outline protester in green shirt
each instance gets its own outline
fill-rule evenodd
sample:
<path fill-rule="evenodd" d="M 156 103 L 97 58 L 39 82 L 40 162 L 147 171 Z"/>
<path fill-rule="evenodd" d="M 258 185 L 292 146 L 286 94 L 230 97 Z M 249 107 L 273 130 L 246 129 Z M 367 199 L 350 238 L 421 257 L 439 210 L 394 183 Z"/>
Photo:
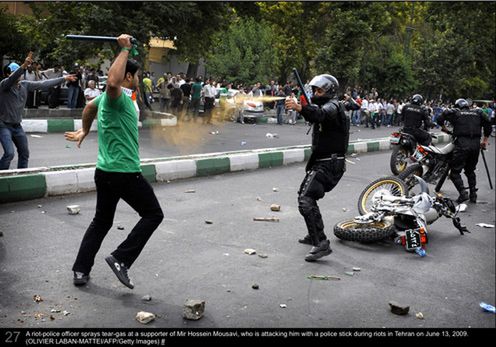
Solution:
<path fill-rule="evenodd" d="M 130 40 L 131 36 L 124 34 L 117 38 L 121 51 L 109 70 L 106 91 L 87 105 L 83 111 L 82 130 L 64 133 L 68 141 L 77 141 L 79 147 L 89 132 L 94 119 L 98 114 L 98 158 L 95 173 L 95 181 L 97 193 L 96 213 L 82 240 L 73 268 L 75 285 L 83 285 L 88 282 L 91 269 L 94 264 L 94 259 L 106 235 L 112 226 L 117 204 L 121 198 L 132 207 L 141 217 L 126 239 L 105 259 L 119 280 L 126 286 L 133 289 L 134 285 L 128 275 L 128 271 L 164 217 L 158 201 L 151 186 L 141 174 L 138 139 L 138 115 L 131 97 L 132 93 L 139 85 L 139 65 L 133 60 L 127 60 L 132 46 Z"/>
<path fill-rule="evenodd" d="M 200 99 L 201 101 L 202 85 L 201 80 L 198 76 L 195 80 L 195 84 L 194 82 L 191 89 L 191 107 L 193 111 L 193 118 L 196 123 L 197 117 L 199 115 Z"/>

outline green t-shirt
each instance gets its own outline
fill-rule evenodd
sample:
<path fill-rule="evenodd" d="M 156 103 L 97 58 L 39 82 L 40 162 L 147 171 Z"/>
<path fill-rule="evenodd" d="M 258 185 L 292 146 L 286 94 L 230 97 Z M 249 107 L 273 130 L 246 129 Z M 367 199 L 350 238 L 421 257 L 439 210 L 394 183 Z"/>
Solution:
<path fill-rule="evenodd" d="M 105 92 L 93 100 L 98 108 L 98 151 L 97 168 L 107 172 L 119 172 L 132 173 L 141 172 L 139 155 L 138 132 L 138 119 L 136 110 L 131 97 L 127 96 L 123 91 L 117 99 L 113 100 Z"/>
<path fill-rule="evenodd" d="M 195 82 L 192 86 L 191 94 L 191 98 L 194 100 L 195 99 L 199 99 L 201 98 L 201 94 L 202 88 L 201 82 Z"/>

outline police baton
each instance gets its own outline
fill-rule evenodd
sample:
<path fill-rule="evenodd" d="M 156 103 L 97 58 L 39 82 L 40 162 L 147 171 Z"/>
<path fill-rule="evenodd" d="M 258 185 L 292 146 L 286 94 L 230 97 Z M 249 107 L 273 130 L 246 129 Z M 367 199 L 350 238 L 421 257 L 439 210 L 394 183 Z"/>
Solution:
<path fill-rule="evenodd" d="M 296 68 L 293 68 L 293 72 L 297 81 L 297 83 L 300 89 L 301 90 L 307 104 L 310 105 L 310 101 L 307 95 L 306 94 L 303 83 L 302 82 L 298 72 Z"/>
<path fill-rule="evenodd" d="M 87 41 L 112 42 L 117 42 L 118 37 L 102 36 L 81 35 L 66 35 L 65 38 L 70 40 Z M 136 39 L 132 37 L 130 40 L 132 45 L 133 44 L 137 44 L 137 40 Z"/>
<path fill-rule="evenodd" d="M 310 101 L 307 95 L 297 69 L 295 68 L 293 68 L 293 72 L 295 76 L 297 83 L 302 93 L 307 104 L 308 105 L 310 105 Z M 313 125 L 312 123 L 308 129 L 307 134 L 311 131 Z"/>
<path fill-rule="evenodd" d="M 490 174 L 486 160 L 484 152 L 484 149 L 481 149 L 481 153 L 483 160 L 486 171 L 487 174 L 490 187 L 491 191 L 493 188 L 493 187 L 491 179 Z"/>

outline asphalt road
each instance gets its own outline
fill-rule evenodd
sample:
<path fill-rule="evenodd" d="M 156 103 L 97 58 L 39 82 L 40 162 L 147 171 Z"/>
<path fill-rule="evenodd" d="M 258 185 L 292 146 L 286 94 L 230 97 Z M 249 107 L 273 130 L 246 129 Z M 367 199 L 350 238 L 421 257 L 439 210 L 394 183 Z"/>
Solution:
<path fill-rule="evenodd" d="M 215 125 L 204 125 L 197 123 L 183 123 L 178 127 L 171 127 L 140 130 L 140 155 L 142 159 L 194 154 L 266 148 L 295 145 L 307 145 L 311 143 L 311 134 L 306 134 L 308 127 L 304 124 L 291 125 L 263 124 L 254 125 L 226 122 Z M 63 133 L 28 134 L 30 153 L 29 168 L 50 166 L 96 162 L 98 147 L 96 132 L 91 132 L 85 140 L 81 148 L 77 148 L 75 143 L 65 141 Z M 382 127 L 374 130 L 361 127 L 351 127 L 350 140 L 377 138 L 389 136 L 394 128 L 388 128 Z M 11 164 L 11 169 L 17 168 L 17 154 Z M 279 137 L 267 138 L 266 133 L 277 134 Z"/>
<path fill-rule="evenodd" d="M 336 222 L 357 215 L 356 203 L 360 191 L 373 179 L 388 174 L 389 152 L 363 154 L 350 165 L 339 185 L 319 203 L 334 253 L 315 263 L 306 263 L 304 257 L 311 247 L 297 243 L 297 239 L 306 233 L 304 222 L 297 209 L 296 192 L 304 174 L 303 164 L 207 177 L 153 185 L 166 216 L 129 272 L 136 286 L 132 291 L 120 284 L 103 259 L 126 237 L 139 218 L 124 202 L 119 203 L 114 224 L 97 255 L 89 284 L 81 288 L 73 287 L 71 268 L 81 239 L 94 214 L 95 192 L 0 205 L 1 230 L 4 235 L 0 240 L 0 327 L 117 327 L 121 328 L 158 327 L 323 327 L 346 328 L 369 327 L 426 327 L 495 328 L 495 315 L 483 312 L 478 304 L 482 301 L 495 305 L 495 230 L 475 226 L 481 222 L 495 224 L 495 191 L 490 192 L 481 161 L 478 167 L 480 205 L 470 204 L 461 219 L 473 233 L 461 236 L 448 219 L 441 219 L 431 226 L 426 258 L 421 258 L 390 242 L 364 244 L 340 241 L 333 235 L 332 228 Z M 182 319 L 182 305 L 188 299 L 206 300 L 206 314 L 200 321 L 187 321 Z M 388 303 L 391 299 L 410 306 L 410 313 L 404 317 L 391 314 Z M 135 320 L 136 313 L 142 310 L 157 314 L 158 318 L 144 327 Z M 309 280 L 310 274 L 340 276 L 340 281 Z M 253 217 L 279 216 L 280 222 L 254 222 Z M 68 215 L 66 205 L 80 204 L 81 215 Z M 269 256 L 265 259 L 243 253 L 248 247 Z M 450 181 L 444 185 L 447 196 L 457 197 Z M 273 202 L 282 205 L 282 212 L 271 212 L 269 207 Z M 494 155 L 487 155 L 494 178 Z M 351 277 L 344 273 L 360 266 L 361 270 Z M 33 301 L 33 295 L 40 295 L 43 300 L 40 304 Z M 145 295 L 152 295 L 152 301 L 145 302 L 140 299 Z M 415 318 L 416 312 L 422 312 L 425 318 L 421 320 Z M 196 193 L 184 193 L 189 189 L 195 189 Z M 256 282 L 258 290 L 251 289 Z"/>

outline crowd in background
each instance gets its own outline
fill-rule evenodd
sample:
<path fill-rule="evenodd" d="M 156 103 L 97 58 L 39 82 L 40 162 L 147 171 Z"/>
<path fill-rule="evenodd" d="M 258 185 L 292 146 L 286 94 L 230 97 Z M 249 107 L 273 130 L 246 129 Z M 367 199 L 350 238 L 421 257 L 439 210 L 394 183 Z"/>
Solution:
<path fill-rule="evenodd" d="M 217 81 L 211 77 L 204 80 L 202 76 L 191 79 L 181 72 L 175 75 L 168 72 L 157 78 L 154 72 L 147 71 L 143 72 L 143 90 L 140 94 L 140 98 L 143 103 L 151 108 L 151 104 L 159 102 L 159 111 L 175 114 L 180 120 L 195 119 L 203 112 L 203 123 L 211 123 L 212 113 L 214 107 L 214 99 L 218 89 L 226 92 L 234 88 L 242 95 L 255 98 L 264 96 L 278 97 L 282 99 L 264 101 L 265 109 L 275 111 L 278 124 L 288 123 L 294 125 L 301 116 L 294 111 L 289 111 L 284 108 L 284 98 L 293 97 L 300 103 L 304 102 L 303 94 L 296 82 L 288 81 L 281 83 L 272 79 L 266 86 L 260 82 L 250 85 L 239 84 L 235 85 L 225 80 Z M 70 71 L 66 71 L 63 66 L 55 66 L 49 69 L 44 69 L 41 63 L 35 62 L 26 71 L 24 78 L 28 80 L 35 81 L 60 77 L 67 74 L 75 74 L 78 78 L 78 82 L 67 82 L 65 86 L 52 87 L 45 98 L 50 109 L 60 106 L 60 98 L 61 88 L 67 88 L 67 107 L 71 109 L 81 108 L 105 90 L 105 77 L 103 71 L 94 68 L 74 65 Z M 348 112 L 352 126 L 372 128 L 398 126 L 403 125 L 402 108 L 410 100 L 382 97 L 377 88 L 373 88 L 369 91 L 358 86 L 345 88 L 345 93 L 351 96 L 360 106 L 360 110 Z M 431 100 L 424 105 L 428 110 L 434 124 L 437 118 L 446 108 L 452 107 L 450 102 Z M 29 92 L 26 108 L 34 108 L 40 106 L 42 97 L 41 92 Z M 495 103 L 474 103 L 474 107 L 481 107 L 492 120 L 495 116 Z M 306 95 L 311 99 L 312 91 L 308 80 L 304 87 Z"/>

